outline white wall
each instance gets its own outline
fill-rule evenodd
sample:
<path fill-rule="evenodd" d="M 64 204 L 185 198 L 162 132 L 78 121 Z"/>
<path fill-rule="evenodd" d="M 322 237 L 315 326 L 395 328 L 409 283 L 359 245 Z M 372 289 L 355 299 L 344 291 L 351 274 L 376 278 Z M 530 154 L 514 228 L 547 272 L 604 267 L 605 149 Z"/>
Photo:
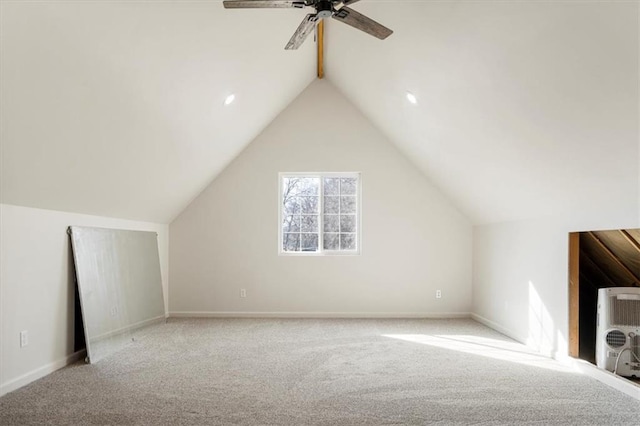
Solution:
<path fill-rule="evenodd" d="M 612 207 L 608 215 L 589 217 L 578 212 L 572 218 L 544 218 L 474 227 L 473 274 L 473 307 L 474 317 L 498 330 L 551 356 L 562 357 L 568 355 L 568 306 L 568 266 L 569 232 L 640 227 L 634 196 L 630 196 L 628 205 Z"/>
<path fill-rule="evenodd" d="M 162 277 L 166 306 L 168 290 L 168 226 L 159 224 L 77 214 L 0 204 L 0 322 L 0 394 L 6 393 L 62 367 L 74 356 L 74 294 L 75 288 L 73 264 L 67 228 L 71 225 L 151 231 L 158 233 Z M 19 345 L 19 332 L 27 329 L 29 333 L 29 345 L 21 349 Z"/>
<path fill-rule="evenodd" d="M 170 313 L 199 313 L 213 315 L 247 314 L 376 316 L 381 315 L 443 315 L 469 313 L 471 300 L 471 263 L 472 229 L 469 221 L 465 218 L 327 81 L 315 81 L 170 225 Z M 361 171 L 362 191 L 362 254 L 358 256 L 308 257 L 278 256 L 278 172 Z M 443 299 L 435 300 L 435 289 L 443 289 Z M 239 288 L 247 288 L 247 298 L 239 298 Z"/>
<path fill-rule="evenodd" d="M 520 195 L 537 208 L 530 210 L 528 219 L 482 225 L 474 227 L 473 272 L 473 311 L 480 319 L 510 335 L 547 353 L 562 357 L 568 353 L 568 234 L 572 232 L 640 227 L 640 73 L 638 62 L 640 55 L 640 41 L 638 30 L 640 11 L 637 3 L 619 4 L 595 4 L 586 3 L 565 10 L 571 13 L 558 29 L 571 29 L 567 34 L 580 35 L 580 40 L 566 46 L 572 49 L 552 62 L 543 62 L 557 84 L 545 99 L 561 105 L 561 98 L 575 103 L 594 115 L 575 115 L 576 108 L 567 109 L 575 119 L 563 121 L 568 125 L 566 131 L 558 133 L 552 124 L 559 116 L 553 108 L 541 108 L 534 114 L 521 114 L 523 120 L 541 118 L 540 137 L 530 146 L 536 150 L 543 146 L 553 147 L 559 155 L 546 155 L 546 161 L 556 164 L 561 174 L 533 173 L 540 191 L 532 191 L 526 186 L 517 186 Z M 524 80 L 512 93 L 518 96 L 538 95 L 540 88 L 535 79 Z M 519 132 L 506 141 L 510 147 L 529 137 L 527 132 Z M 558 190 L 561 181 L 572 183 L 551 200 L 544 195 Z M 520 202 L 518 197 L 502 197 L 500 205 L 512 205 Z M 580 53 L 576 52 L 576 43 L 586 41 L 589 48 Z M 556 77 L 559 69 L 573 67 L 576 72 Z M 490 152 L 497 158 L 501 158 L 503 152 Z M 599 22 L 597 30 L 591 31 L 594 22 Z M 501 176 L 503 180 L 511 181 L 512 176 Z M 584 82 L 572 89 L 573 82 Z M 590 15 L 595 19 L 583 19 Z"/>

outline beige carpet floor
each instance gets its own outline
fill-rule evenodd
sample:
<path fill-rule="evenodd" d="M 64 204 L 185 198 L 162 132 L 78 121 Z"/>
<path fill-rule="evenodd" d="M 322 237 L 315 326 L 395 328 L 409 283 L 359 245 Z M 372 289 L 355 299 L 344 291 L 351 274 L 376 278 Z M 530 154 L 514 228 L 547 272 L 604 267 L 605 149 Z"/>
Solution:
<path fill-rule="evenodd" d="M 176 319 L 144 330 L 123 350 L 92 365 L 77 363 L 0 398 L 0 425 L 283 425 L 410 425 L 427 424 L 450 425 L 640 425 L 640 402 L 546 358 L 472 320 L 339 320 L 315 319 Z"/>

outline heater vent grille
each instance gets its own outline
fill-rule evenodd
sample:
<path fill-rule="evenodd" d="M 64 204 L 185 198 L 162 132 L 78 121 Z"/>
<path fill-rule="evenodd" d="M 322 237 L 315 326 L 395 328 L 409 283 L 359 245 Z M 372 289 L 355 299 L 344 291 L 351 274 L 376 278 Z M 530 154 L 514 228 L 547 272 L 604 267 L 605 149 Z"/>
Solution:
<path fill-rule="evenodd" d="M 640 300 L 628 299 L 620 299 L 614 296 L 610 298 L 610 319 L 611 325 L 620 326 L 640 326 Z"/>
<path fill-rule="evenodd" d="M 624 346 L 626 342 L 626 338 L 625 334 L 618 330 L 613 330 L 608 332 L 606 336 L 606 341 L 609 346 L 613 348 L 618 348 Z"/>
<path fill-rule="evenodd" d="M 640 288 L 624 287 L 599 288 L 598 293 L 596 332 L 596 363 L 598 367 L 622 376 L 629 377 L 635 376 L 640 377 L 640 321 Z"/>

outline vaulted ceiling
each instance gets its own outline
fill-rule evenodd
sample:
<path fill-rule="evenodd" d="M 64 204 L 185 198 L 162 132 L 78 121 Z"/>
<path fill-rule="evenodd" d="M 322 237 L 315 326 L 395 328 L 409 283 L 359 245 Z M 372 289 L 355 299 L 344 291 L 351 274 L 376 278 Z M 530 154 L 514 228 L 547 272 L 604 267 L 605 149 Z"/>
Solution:
<path fill-rule="evenodd" d="M 268 11 L 249 16 L 224 10 L 221 2 L 112 1 L 78 2 L 2 2 L 2 199 L 5 203 L 165 223 L 172 219 L 315 78 L 314 45 L 310 43 L 294 53 L 282 50 L 299 17 L 298 10 Z M 225 109 L 223 102 L 230 93 L 236 93 L 236 102 Z"/>
<path fill-rule="evenodd" d="M 224 10 L 220 1 L 181 1 L 1 2 L 1 106 L 2 203 L 168 223 L 315 78 L 315 45 L 311 37 L 297 52 L 282 49 L 307 11 L 295 10 Z M 609 204 L 639 206 L 640 147 L 638 142 L 639 14 L 637 2 L 361 1 L 351 6 L 394 30 L 394 34 L 383 42 L 333 20 L 326 22 L 326 77 L 400 149 L 476 224 L 572 212 Z M 404 97 L 407 90 L 418 97 L 418 105 L 410 105 Z M 236 93 L 236 102 L 226 107 L 222 103 L 229 93 Z"/>

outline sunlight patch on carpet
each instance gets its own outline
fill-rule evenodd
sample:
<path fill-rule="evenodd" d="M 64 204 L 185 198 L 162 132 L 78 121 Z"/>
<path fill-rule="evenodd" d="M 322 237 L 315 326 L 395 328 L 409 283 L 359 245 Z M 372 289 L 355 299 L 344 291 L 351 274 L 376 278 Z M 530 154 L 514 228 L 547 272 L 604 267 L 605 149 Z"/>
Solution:
<path fill-rule="evenodd" d="M 414 334 L 387 334 L 382 336 L 384 337 L 422 344 L 455 351 L 501 360 L 562 372 L 573 372 L 573 369 L 554 360 L 533 352 L 525 346 L 516 342 L 512 342 L 478 336 L 462 335 L 436 335 Z"/>

